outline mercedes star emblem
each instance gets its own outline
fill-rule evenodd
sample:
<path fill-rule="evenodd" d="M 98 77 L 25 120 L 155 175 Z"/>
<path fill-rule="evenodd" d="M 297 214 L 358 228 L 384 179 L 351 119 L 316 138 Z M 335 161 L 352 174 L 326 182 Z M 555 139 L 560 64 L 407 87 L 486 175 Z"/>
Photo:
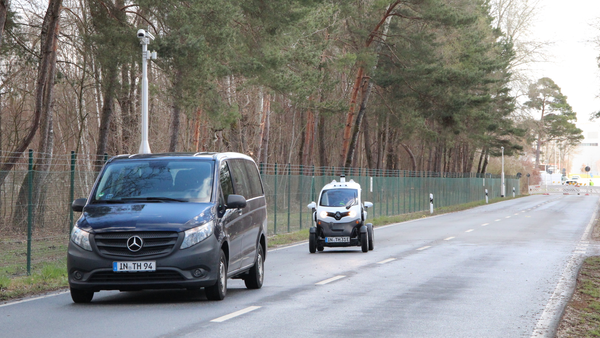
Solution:
<path fill-rule="evenodd" d="M 143 241 L 141 237 L 137 236 L 131 236 L 127 241 L 127 248 L 132 252 L 137 252 L 141 249 L 143 245 Z"/>

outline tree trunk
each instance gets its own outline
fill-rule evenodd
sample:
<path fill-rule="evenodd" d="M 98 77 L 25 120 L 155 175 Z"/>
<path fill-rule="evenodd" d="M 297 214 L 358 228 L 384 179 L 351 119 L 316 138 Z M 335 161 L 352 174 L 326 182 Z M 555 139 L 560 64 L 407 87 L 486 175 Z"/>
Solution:
<path fill-rule="evenodd" d="M 485 174 L 487 169 L 489 157 L 489 148 L 486 147 L 485 149 L 484 160 L 481 172 L 483 174 Z"/>
<path fill-rule="evenodd" d="M 401 143 L 401 144 L 409 155 L 410 158 L 412 163 L 412 171 L 416 171 L 417 169 L 417 165 L 415 157 L 413 153 L 409 147 L 405 143 Z"/>
<path fill-rule="evenodd" d="M 39 70 L 43 75 L 38 74 L 38 80 L 43 77 L 44 83 L 38 82 L 36 89 L 36 113 L 41 123 L 41 133 L 38 145 L 39 154 L 34 167 L 32 182 L 32 203 L 35 209 L 33 215 L 33 224 L 37 226 L 43 224 L 45 206 L 44 202 L 47 190 L 46 180 L 52 159 L 53 141 L 53 125 L 52 120 L 53 106 L 52 102 L 54 82 L 56 70 L 57 46 L 59 27 L 61 4 L 62 0 L 57 3 L 51 1 L 42 26 L 41 39 L 41 51 L 42 57 Z M 24 224 L 27 216 L 29 177 L 29 171 L 21 185 L 13 221 L 14 226 L 18 229 L 23 229 L 20 225 Z"/>
<path fill-rule="evenodd" d="M 328 166 L 328 164 L 325 143 L 325 118 L 323 114 L 321 114 L 319 119 L 318 130 L 318 138 L 319 158 L 319 162 L 320 166 L 324 167 Z"/>
<path fill-rule="evenodd" d="M 2 45 L 4 29 L 4 28 L 6 21 L 8 9 L 8 0 L 0 0 L 0 48 Z"/>
<path fill-rule="evenodd" d="M 262 158 L 259 158 L 260 162 L 267 163 L 268 159 L 269 144 L 270 124 L 270 95 L 266 95 L 265 104 L 265 108 L 264 112 L 265 116 L 264 130 L 261 142 L 261 149 L 262 155 L 261 153 Z"/>
<path fill-rule="evenodd" d="M 373 158 L 370 141 L 369 126 L 367 117 L 365 115 L 364 122 L 364 130 L 363 134 L 364 138 L 364 142 L 365 154 L 367 162 L 367 166 L 369 169 L 373 169 Z"/>
<path fill-rule="evenodd" d="M 107 149 L 110 126 L 111 119 L 114 111 L 114 106 L 115 90 L 117 83 L 118 76 L 117 65 L 109 65 L 105 75 L 105 85 L 102 89 L 104 95 L 103 106 L 102 108 L 98 142 L 96 151 L 95 168 L 96 171 L 100 171 L 104 163 L 103 159 Z"/>

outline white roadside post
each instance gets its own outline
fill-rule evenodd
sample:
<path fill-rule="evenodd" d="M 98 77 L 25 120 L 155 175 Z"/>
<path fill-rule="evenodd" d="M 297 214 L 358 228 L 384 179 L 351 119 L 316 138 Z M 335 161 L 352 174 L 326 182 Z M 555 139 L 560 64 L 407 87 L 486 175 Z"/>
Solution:
<path fill-rule="evenodd" d="M 512 190 L 513 194 L 513 198 L 515 198 L 515 187 L 513 187 Z"/>
<path fill-rule="evenodd" d="M 485 196 L 486 204 L 488 204 L 488 189 L 485 189 Z"/>
<path fill-rule="evenodd" d="M 502 162 L 501 181 L 501 197 L 504 198 L 505 196 L 505 187 L 504 168 L 504 147 L 501 147 L 502 153 Z"/>
<path fill-rule="evenodd" d="M 139 150 L 139 154 L 150 154 L 151 152 L 149 145 L 148 136 L 149 121 L 148 114 L 148 90 L 147 67 L 147 60 L 157 58 L 156 52 L 148 53 L 147 47 L 151 40 L 156 38 L 149 32 L 141 29 L 137 31 L 137 36 L 140 40 L 140 44 L 142 45 L 142 94 L 141 103 L 142 115 L 141 138 L 141 142 Z"/>
<path fill-rule="evenodd" d="M 430 214 L 433 214 L 433 195 L 431 192 L 429 196 L 430 198 Z"/>

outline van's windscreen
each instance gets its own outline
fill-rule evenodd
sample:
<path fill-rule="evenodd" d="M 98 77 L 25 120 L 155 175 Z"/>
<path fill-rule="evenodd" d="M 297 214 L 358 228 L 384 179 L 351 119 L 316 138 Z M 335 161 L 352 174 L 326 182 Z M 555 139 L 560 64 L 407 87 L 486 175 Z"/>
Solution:
<path fill-rule="evenodd" d="M 322 192 L 320 202 L 320 206 L 333 207 L 337 207 L 350 206 L 357 203 L 358 193 L 357 189 L 330 189 Z"/>
<path fill-rule="evenodd" d="M 211 198 L 213 179 L 213 161 L 202 161 L 178 160 L 174 161 L 160 160 L 150 161 L 117 161 L 110 164 L 106 169 L 94 194 L 93 199 L 97 201 L 115 202 L 133 200 L 150 200 L 202 202 L 209 202 Z"/>

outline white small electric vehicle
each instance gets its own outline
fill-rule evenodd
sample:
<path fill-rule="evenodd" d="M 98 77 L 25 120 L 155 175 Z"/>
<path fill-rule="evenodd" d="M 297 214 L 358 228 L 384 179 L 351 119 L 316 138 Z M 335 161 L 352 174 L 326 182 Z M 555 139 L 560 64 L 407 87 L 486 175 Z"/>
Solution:
<path fill-rule="evenodd" d="M 352 180 L 346 181 L 343 174 L 339 183 L 335 180 L 324 186 L 319 195 L 318 203 L 312 202 L 306 206 L 313 211 L 314 226 L 310 228 L 309 239 L 309 252 L 324 251 L 324 247 L 337 247 L 360 246 L 364 253 L 374 249 L 374 235 L 372 223 L 365 223 L 367 216 L 367 209 L 374 205 L 370 202 L 361 202 L 361 186 Z"/>

